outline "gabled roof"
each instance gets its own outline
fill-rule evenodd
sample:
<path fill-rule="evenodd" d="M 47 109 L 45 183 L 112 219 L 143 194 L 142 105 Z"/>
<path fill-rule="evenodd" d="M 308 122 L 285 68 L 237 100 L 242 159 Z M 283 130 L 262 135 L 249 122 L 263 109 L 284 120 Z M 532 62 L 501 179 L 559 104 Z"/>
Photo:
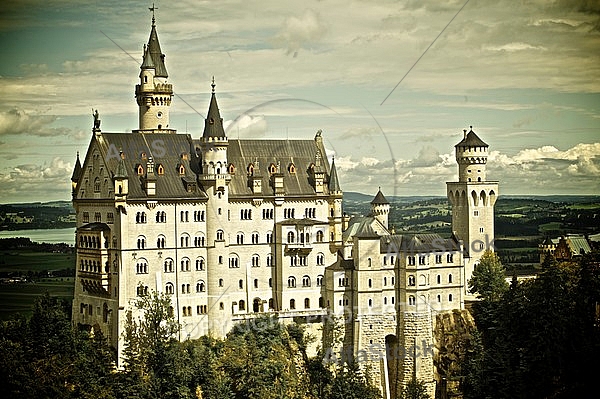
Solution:
<path fill-rule="evenodd" d="M 437 252 L 451 252 L 460 250 L 460 243 L 454 237 L 448 238 L 442 238 L 439 234 L 431 233 L 407 235 L 393 235 L 381 238 L 380 243 L 380 253 L 421 253 L 426 252 L 430 253 Z"/>
<path fill-rule="evenodd" d="M 155 68 L 155 65 L 153 61 L 152 57 L 149 52 L 149 48 L 148 46 L 144 46 L 144 52 L 143 61 L 141 67 L 141 69 Z"/>
<path fill-rule="evenodd" d="M 343 242 L 347 242 L 354 237 L 365 238 L 372 238 L 390 235 L 387 230 L 375 217 L 369 216 L 354 216 L 348 223 L 348 227 L 342 234 L 342 238 Z"/>
<path fill-rule="evenodd" d="M 462 141 L 458 143 L 455 147 L 490 147 L 486 143 L 481 140 L 472 129 L 466 134 L 466 135 Z"/>
<path fill-rule="evenodd" d="M 94 137 L 88 151 L 93 151 L 96 147 L 100 153 L 108 171 L 114 176 L 127 176 L 129 180 L 127 200 L 146 200 L 148 197 L 143 184 L 146 178 L 146 174 L 139 176 L 137 172 L 137 166 L 141 165 L 146 172 L 148 160 L 142 158 L 141 154 L 145 152 L 147 159 L 151 157 L 156 165 L 161 164 L 164 168 L 164 175 L 155 175 L 156 185 L 156 193 L 151 199 L 180 199 L 201 200 L 207 197 L 198 184 L 194 189 L 190 190 L 186 182 L 197 180 L 194 170 L 198 166 L 193 164 L 198 159 L 189 155 L 192 139 L 189 134 L 151 133 L 107 133 L 103 132 L 100 139 Z M 180 174 L 178 165 L 183 165 L 184 174 Z M 120 149 L 123 153 L 123 159 L 119 153 Z M 184 153 L 188 155 L 183 157 Z"/>
<path fill-rule="evenodd" d="M 317 149 L 324 153 L 324 148 L 313 139 L 279 140 L 235 139 L 229 139 L 229 143 L 227 155 L 228 161 L 234 165 L 236 169 L 229 185 L 229 197 L 251 196 L 253 192 L 249 183 L 250 176 L 246 170 L 251 163 L 254 169 L 254 178 L 260 178 L 262 186 L 262 196 L 274 195 L 271 183 L 271 174 L 269 170 L 269 165 L 280 165 L 280 172 L 283 177 L 284 190 L 286 195 L 298 196 L 315 195 L 315 191 L 309 168 L 314 162 Z M 287 166 L 291 164 L 295 165 L 295 171 L 291 172 Z M 324 195 L 329 195 L 328 187 L 324 187 Z M 327 160 L 323 159 L 324 168 L 328 168 Z"/>
<path fill-rule="evenodd" d="M 160 77 L 167 78 L 168 76 L 167 70 L 164 61 L 165 56 L 161 50 L 155 25 L 153 20 L 151 31 L 147 47 L 150 55 L 155 68 L 155 76 Z"/>

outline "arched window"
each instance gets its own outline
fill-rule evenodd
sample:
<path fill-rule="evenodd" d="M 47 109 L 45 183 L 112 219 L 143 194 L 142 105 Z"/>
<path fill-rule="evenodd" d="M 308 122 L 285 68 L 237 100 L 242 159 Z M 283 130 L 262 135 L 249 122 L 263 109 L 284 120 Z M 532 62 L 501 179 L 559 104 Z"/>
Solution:
<path fill-rule="evenodd" d="M 138 165 L 137 168 L 137 172 L 138 176 L 142 176 L 144 174 L 144 170 L 142 165 Z"/>
<path fill-rule="evenodd" d="M 239 268 L 239 258 L 237 254 L 230 254 L 229 259 L 229 267 L 232 268 Z"/>
<path fill-rule="evenodd" d="M 240 300 L 239 302 L 238 300 L 238 307 L 239 311 L 245 311 L 246 309 L 245 301 L 244 300 Z"/>
<path fill-rule="evenodd" d="M 372 279 L 368 279 L 368 287 L 371 288 L 372 288 Z"/>
<path fill-rule="evenodd" d="M 248 175 L 252 176 L 254 173 L 254 166 L 252 163 L 248 165 L 247 170 Z"/>
<path fill-rule="evenodd" d="M 189 247 L 190 240 L 190 236 L 186 233 L 185 233 L 181 235 L 180 240 L 181 247 Z"/>
<path fill-rule="evenodd" d="M 146 245 L 146 238 L 143 236 L 138 236 L 137 241 L 137 248 L 140 249 L 144 249 Z"/>
<path fill-rule="evenodd" d="M 196 293 L 205 292 L 206 287 L 204 281 L 200 280 L 202 281 L 197 282 L 196 289 Z"/>
<path fill-rule="evenodd" d="M 242 232 L 238 232 L 236 237 L 236 241 L 238 245 L 243 245 L 244 243 L 244 234 Z"/>
<path fill-rule="evenodd" d="M 288 288 L 295 288 L 296 286 L 296 281 L 295 277 L 291 276 L 288 279 Z"/>
<path fill-rule="evenodd" d="M 324 260 L 325 258 L 323 253 L 318 253 L 316 257 L 316 264 L 321 266 L 324 265 Z"/>
<path fill-rule="evenodd" d="M 368 300 L 368 306 L 371 307 L 373 306 L 373 301 L 370 297 Z"/>
<path fill-rule="evenodd" d="M 181 267 L 181 271 L 190 271 L 190 259 L 186 257 L 185 257 L 181 259 L 180 263 Z"/>
<path fill-rule="evenodd" d="M 196 270 L 199 271 L 203 271 L 204 269 L 204 258 L 200 257 L 196 259 Z"/>
<path fill-rule="evenodd" d="M 173 264 L 173 259 L 169 258 L 166 258 L 164 262 L 164 271 L 165 273 L 169 273 L 174 272 L 174 266 L 173 268 L 174 262 Z"/>
<path fill-rule="evenodd" d="M 222 278 L 220 278 L 218 283 L 219 287 L 223 287 L 224 282 Z"/>
<path fill-rule="evenodd" d="M 223 241 L 224 237 L 224 233 L 223 230 L 217 230 L 216 235 L 216 240 L 221 241 Z"/>
<path fill-rule="evenodd" d="M 229 163 L 228 169 L 228 173 L 231 174 L 235 174 L 235 166 L 231 163 L 230 165 Z"/>
<path fill-rule="evenodd" d="M 290 243 L 294 243 L 295 239 L 295 235 L 294 232 L 290 231 L 289 231 L 287 235 L 287 242 Z"/>
<path fill-rule="evenodd" d="M 318 275 L 316 281 L 317 286 L 319 287 L 323 285 L 323 275 Z"/>
<path fill-rule="evenodd" d="M 290 310 L 294 310 L 296 308 L 295 299 L 290 299 Z"/>
<path fill-rule="evenodd" d="M 160 175 L 164 175 L 164 168 L 162 164 L 158 164 L 157 169 L 157 174 Z"/>
<path fill-rule="evenodd" d="M 251 260 L 252 267 L 259 267 L 260 265 L 260 258 L 258 254 L 253 254 Z"/>
<path fill-rule="evenodd" d="M 273 258 L 272 254 L 268 253 L 266 259 L 266 263 L 267 267 L 272 267 L 273 265 Z"/>
<path fill-rule="evenodd" d="M 268 168 L 269 173 L 272 174 L 276 173 L 277 169 L 275 164 L 271 163 Z"/>
<path fill-rule="evenodd" d="M 169 282 L 169 283 L 166 284 L 165 289 L 165 293 L 168 294 L 174 294 L 174 288 L 173 284 Z"/>
<path fill-rule="evenodd" d="M 437 284 L 441 284 L 441 275 L 437 275 L 436 279 L 437 283 Z"/>
<path fill-rule="evenodd" d="M 309 298 L 305 298 L 304 301 L 304 307 L 305 309 L 309 309 L 310 307 L 310 300 Z"/>
<path fill-rule="evenodd" d="M 452 278 L 452 274 L 449 274 L 448 277 L 448 283 L 452 283 L 453 282 Z"/>
<path fill-rule="evenodd" d="M 100 192 L 100 179 L 97 177 L 94 181 L 94 192 L 96 192 L 96 193 Z"/>
<path fill-rule="evenodd" d="M 244 287 L 244 282 L 241 278 L 238 282 L 238 285 L 240 289 L 243 289 Z"/>
<path fill-rule="evenodd" d="M 161 235 L 157 237 L 157 248 L 164 248 L 165 246 L 165 242 L 166 240 L 165 236 Z"/>
<path fill-rule="evenodd" d="M 324 238 L 324 234 L 322 230 L 318 230 L 316 233 L 316 241 L 319 242 L 323 242 Z"/>
<path fill-rule="evenodd" d="M 411 275 L 409 275 L 408 278 L 408 285 L 411 286 L 415 286 L 416 284 L 415 280 L 415 276 Z"/>
<path fill-rule="evenodd" d="M 450 294 L 448 296 L 448 301 L 451 302 L 453 301 L 453 296 L 454 295 Z"/>
<path fill-rule="evenodd" d="M 409 305 L 414 306 L 416 302 L 415 301 L 415 297 L 413 296 L 409 296 Z"/>
<path fill-rule="evenodd" d="M 180 175 L 184 175 L 185 173 L 185 168 L 183 164 L 180 164 L 178 168 L 178 171 Z"/>
<path fill-rule="evenodd" d="M 305 287 L 310 287 L 311 285 L 311 281 L 309 276 L 305 275 L 302 279 L 302 286 Z"/>

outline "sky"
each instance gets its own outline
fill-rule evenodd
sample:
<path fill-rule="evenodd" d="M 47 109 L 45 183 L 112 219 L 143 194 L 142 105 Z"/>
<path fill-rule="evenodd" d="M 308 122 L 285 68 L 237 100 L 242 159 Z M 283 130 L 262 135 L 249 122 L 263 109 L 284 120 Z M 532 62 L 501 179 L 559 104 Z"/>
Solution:
<path fill-rule="evenodd" d="M 334 157 L 343 190 L 375 194 L 379 186 L 386 195 L 446 195 L 445 182 L 458 179 L 453 147 L 470 127 L 489 145 L 488 179 L 500 181 L 500 195 L 600 194 L 600 3 L 596 0 L 414 0 L 196 1 L 180 0 L 176 2 L 155 1 L 157 31 L 175 96 L 171 108 L 171 127 L 200 138 L 214 75 L 219 106 L 230 138 L 311 138 L 321 129 L 330 160 Z M 0 10 L 0 44 L 3 56 L 0 65 L 0 203 L 70 200 L 70 178 L 78 150 L 83 157 L 91 139 L 92 109 L 99 109 L 103 132 L 127 132 L 137 128 L 137 107 L 134 96 L 144 44 L 148 41 L 152 18 L 151 1 L 5 0 Z"/>

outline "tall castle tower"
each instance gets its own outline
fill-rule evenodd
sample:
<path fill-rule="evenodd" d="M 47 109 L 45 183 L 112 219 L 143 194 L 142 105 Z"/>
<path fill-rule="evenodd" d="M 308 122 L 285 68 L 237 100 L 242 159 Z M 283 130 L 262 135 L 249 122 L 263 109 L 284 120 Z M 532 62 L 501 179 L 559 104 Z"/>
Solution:
<path fill-rule="evenodd" d="M 140 83 L 136 85 L 135 94 L 139 110 L 139 128 L 138 132 L 151 133 L 155 132 L 168 133 L 175 133 L 176 131 L 169 128 L 169 111 L 173 95 L 173 90 L 172 85 L 167 83 L 168 73 L 164 62 L 165 56 L 161 50 L 156 29 L 154 13 L 154 9 L 150 8 L 153 12 L 151 33 L 149 39 L 148 44 L 144 46 L 143 62 L 140 68 Z"/>
<path fill-rule="evenodd" d="M 206 212 L 206 220 L 207 226 L 218 226 L 218 229 L 207 229 L 206 233 L 209 248 L 207 252 L 208 262 L 212 267 L 208 268 L 208 291 L 215 294 L 209 296 L 208 300 L 209 318 L 211 322 L 209 326 L 209 331 L 217 336 L 224 336 L 231 327 L 226 320 L 223 310 L 224 304 L 229 298 L 229 286 L 224 285 L 223 279 L 229 269 L 228 260 L 225 256 L 228 252 L 230 232 L 229 225 L 229 192 L 228 187 L 232 176 L 228 173 L 227 152 L 229 142 L 224 130 L 222 120 L 216 99 L 214 78 L 213 77 L 211 99 L 205 122 L 203 134 L 200 140 L 201 162 L 201 173 L 198 177 L 206 191 L 208 198 Z"/>
<path fill-rule="evenodd" d="M 471 127 L 470 131 L 464 130 L 464 137 L 455 147 L 456 158 L 459 168 L 459 182 L 447 182 L 447 195 L 452 207 L 452 232 L 463 242 L 465 254 L 465 273 L 464 285 L 467 290 L 468 281 L 471 277 L 474 269 L 485 250 L 493 250 L 494 234 L 494 207 L 498 194 L 498 181 L 486 181 L 486 167 L 488 155 L 488 145 L 479 138 Z"/>

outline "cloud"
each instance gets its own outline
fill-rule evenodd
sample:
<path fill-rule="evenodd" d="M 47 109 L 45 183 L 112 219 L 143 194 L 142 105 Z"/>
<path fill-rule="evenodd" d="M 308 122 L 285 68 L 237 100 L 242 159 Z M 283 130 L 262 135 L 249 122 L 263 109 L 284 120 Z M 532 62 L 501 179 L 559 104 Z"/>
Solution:
<path fill-rule="evenodd" d="M 263 116 L 252 116 L 247 114 L 246 113 L 233 121 L 229 120 L 224 122 L 224 128 L 227 135 L 232 137 L 257 138 L 264 137 L 268 126 L 267 122 Z"/>
<path fill-rule="evenodd" d="M 31 200 L 43 198 L 46 199 L 64 199 L 66 194 L 70 189 L 70 178 L 72 171 L 72 164 L 66 162 L 59 157 L 55 157 L 49 163 L 39 164 L 22 164 L 15 166 L 6 172 L 0 173 L 0 182 L 3 188 L 0 194 L 0 201 L 5 202 L 24 201 L 23 193 L 27 193 L 27 199 Z"/>
<path fill-rule="evenodd" d="M 292 54 L 296 57 L 300 49 L 309 47 L 321 39 L 328 30 L 319 13 L 311 9 L 307 9 L 301 16 L 291 16 L 285 19 L 283 26 L 276 36 L 275 41 L 282 47 L 286 49 L 286 54 Z"/>
<path fill-rule="evenodd" d="M 55 115 L 33 114 L 17 108 L 13 108 L 7 111 L 0 111 L 0 136 L 7 135 L 28 135 L 45 137 L 68 136 L 79 139 L 83 137 L 84 133 L 80 130 L 63 127 L 49 127 L 59 118 Z"/>
<path fill-rule="evenodd" d="M 512 52 L 528 50 L 539 50 L 543 51 L 548 50 L 542 46 L 536 46 L 521 42 L 513 42 L 509 43 L 499 46 L 489 46 L 485 47 L 486 50 L 497 51 L 501 51 Z"/>

